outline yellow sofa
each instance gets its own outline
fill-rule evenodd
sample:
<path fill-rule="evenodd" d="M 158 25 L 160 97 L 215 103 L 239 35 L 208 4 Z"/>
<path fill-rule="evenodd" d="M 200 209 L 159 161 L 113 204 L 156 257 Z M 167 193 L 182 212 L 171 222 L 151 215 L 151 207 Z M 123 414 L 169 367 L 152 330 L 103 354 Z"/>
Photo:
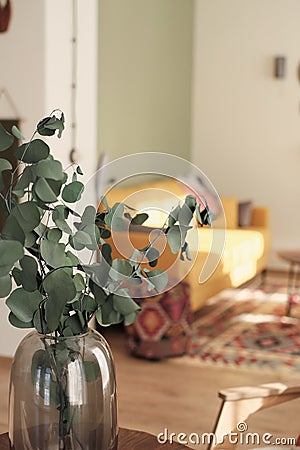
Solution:
<path fill-rule="evenodd" d="M 209 298 L 225 288 L 238 287 L 262 271 L 267 268 L 271 237 L 269 227 L 269 213 L 268 208 L 253 206 L 251 213 L 251 223 L 249 227 L 238 227 L 238 198 L 221 198 L 227 225 L 225 230 L 221 228 L 196 228 L 192 233 L 192 237 L 189 243 L 193 263 L 179 261 L 170 251 L 167 247 L 163 251 L 157 268 L 167 270 L 171 281 L 171 286 L 183 280 L 189 283 L 192 308 L 194 310 L 200 308 Z M 172 179 L 165 181 L 155 181 L 131 187 L 115 188 L 106 194 L 109 205 L 121 201 L 142 211 L 150 203 L 150 209 L 156 207 L 154 218 L 150 223 L 150 227 L 131 227 L 128 239 L 123 232 L 114 232 L 112 241 L 113 255 L 117 257 L 131 254 L 133 248 L 141 249 L 149 243 L 149 235 L 157 225 L 156 220 L 161 224 L 163 219 L 163 211 L 170 211 L 174 203 L 174 198 L 183 200 L 187 193 L 181 184 Z M 221 244 L 211 253 L 212 241 L 216 242 L 218 238 Z M 199 282 L 200 275 L 204 270 L 206 281 Z M 172 193 L 170 201 L 170 195 L 163 195 L 167 192 Z M 209 254 L 210 260 L 205 264 Z M 224 246 L 221 245 L 224 239 Z"/>

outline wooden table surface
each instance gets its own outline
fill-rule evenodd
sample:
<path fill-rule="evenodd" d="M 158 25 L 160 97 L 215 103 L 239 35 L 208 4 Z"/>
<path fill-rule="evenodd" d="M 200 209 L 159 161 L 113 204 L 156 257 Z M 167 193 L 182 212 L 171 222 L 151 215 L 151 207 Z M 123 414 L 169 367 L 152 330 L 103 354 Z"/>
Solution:
<path fill-rule="evenodd" d="M 143 432 L 139 431 L 120 428 L 119 433 L 119 437 L 118 450 L 181 450 L 189 448 L 177 443 L 158 444 L 156 436 Z M 0 435 L 0 450 L 10 450 L 8 435 L 7 433 Z"/>
<path fill-rule="evenodd" d="M 281 250 L 283 251 L 278 251 L 277 253 L 279 257 L 290 263 L 299 264 L 300 264 L 300 250 Z"/>

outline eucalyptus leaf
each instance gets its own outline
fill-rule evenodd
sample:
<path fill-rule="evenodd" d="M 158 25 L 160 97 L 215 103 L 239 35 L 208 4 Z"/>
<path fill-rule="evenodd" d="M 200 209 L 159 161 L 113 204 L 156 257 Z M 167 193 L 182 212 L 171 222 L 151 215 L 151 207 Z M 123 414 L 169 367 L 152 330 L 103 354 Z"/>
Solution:
<path fill-rule="evenodd" d="M 45 178 L 41 177 L 37 181 L 34 186 L 34 190 L 37 195 L 41 201 L 42 200 L 43 202 L 50 203 L 55 202 L 57 200 L 57 196 L 53 190 L 50 186 L 48 182 Z"/>
<path fill-rule="evenodd" d="M 63 179 L 64 173 L 63 175 L 62 165 L 60 161 L 46 159 L 48 160 L 42 160 L 38 162 L 36 172 L 38 177 L 40 177 L 52 180 L 60 181 Z"/>
<path fill-rule="evenodd" d="M 69 203 L 73 203 L 78 201 L 80 198 L 84 187 L 83 183 L 82 183 L 78 181 L 74 181 L 66 185 L 65 186 L 62 192 L 62 196 L 63 200 Z"/>
<path fill-rule="evenodd" d="M 33 318 L 35 312 L 38 308 L 43 299 L 42 294 L 37 290 L 33 292 L 28 292 L 22 288 L 16 288 L 10 295 L 6 300 L 6 304 L 12 312 L 16 317 L 18 319 L 23 322 L 31 322 Z"/>
<path fill-rule="evenodd" d="M 9 133 L 7 132 L 1 123 L 0 124 L 0 152 L 7 150 L 12 145 L 14 141 L 14 137 Z"/>
<path fill-rule="evenodd" d="M 168 225 L 169 227 L 173 226 L 177 222 L 180 210 L 180 205 L 177 205 L 171 212 L 168 217 Z"/>
<path fill-rule="evenodd" d="M 134 217 L 133 217 L 131 221 L 131 225 L 141 225 L 148 219 L 149 215 L 145 213 L 142 213 L 138 214 Z"/>
<path fill-rule="evenodd" d="M 84 231 L 77 231 L 73 237 L 73 238 L 75 242 L 84 246 L 86 246 L 92 243 L 92 241 L 90 235 Z"/>
<path fill-rule="evenodd" d="M 89 285 L 92 292 L 94 296 L 96 304 L 101 305 L 103 305 L 107 299 L 108 296 L 102 287 L 100 286 L 92 280 L 90 280 Z"/>
<path fill-rule="evenodd" d="M 88 225 L 93 225 L 95 224 L 96 214 L 96 209 L 91 205 L 90 205 L 86 207 L 82 215 L 82 219 L 81 220 L 83 224 Z"/>
<path fill-rule="evenodd" d="M 61 189 L 64 183 L 63 184 L 63 180 L 53 180 L 48 178 L 47 181 L 50 187 L 57 197 L 58 196 L 59 196 L 61 192 Z"/>
<path fill-rule="evenodd" d="M 185 199 L 185 204 L 193 211 L 195 210 L 196 204 L 196 199 L 194 195 L 187 195 Z"/>
<path fill-rule="evenodd" d="M 64 266 L 65 258 L 65 248 L 66 248 L 65 244 L 56 242 L 52 240 L 49 240 L 45 238 L 41 240 L 40 249 L 41 251 L 41 255 L 46 262 L 46 263 L 50 265 L 51 267 L 56 268 Z"/>
<path fill-rule="evenodd" d="M 78 266 L 80 262 L 79 261 L 78 257 L 72 253 L 72 252 L 68 250 L 66 253 L 66 258 L 70 259 L 71 265 L 75 267 Z"/>
<path fill-rule="evenodd" d="M 11 312 L 10 311 L 8 318 L 9 321 L 14 327 L 22 329 L 25 328 L 32 328 L 34 325 L 32 321 L 25 322 L 19 319 Z"/>
<path fill-rule="evenodd" d="M 53 130 L 58 130 L 58 137 L 60 138 L 64 129 L 64 114 L 62 113 L 60 119 L 55 116 L 53 116 L 47 121 L 43 124 L 44 129 Z"/>
<path fill-rule="evenodd" d="M 13 209 L 11 213 L 12 216 L 15 217 L 20 226 L 25 233 L 32 231 L 39 225 L 40 219 L 40 213 L 38 208 L 33 201 L 27 201 L 16 205 Z"/>
<path fill-rule="evenodd" d="M 105 222 L 107 226 L 111 229 L 115 231 L 123 231 L 125 228 L 125 223 L 123 219 L 124 210 L 124 206 L 123 204 L 118 202 L 118 203 L 114 204 L 114 205 L 105 216 Z"/>
<path fill-rule="evenodd" d="M 178 225 L 173 225 L 168 231 L 167 233 L 167 237 L 168 243 L 170 247 L 172 253 L 174 254 L 178 253 L 181 247 L 181 234 L 180 229 Z"/>
<path fill-rule="evenodd" d="M 37 278 L 38 266 L 36 261 L 33 257 L 26 255 L 20 260 L 20 265 L 22 269 L 22 270 L 19 274 L 18 280 L 19 279 L 20 280 L 22 285 L 25 290 L 29 292 L 33 292 L 37 290 Z"/>
<path fill-rule="evenodd" d="M 55 128 L 54 130 L 46 127 L 47 123 L 53 118 L 50 117 L 46 117 L 40 121 L 37 126 L 37 130 L 40 135 L 45 136 L 51 136 L 55 134 Z"/>
<path fill-rule="evenodd" d="M 82 292 L 85 288 L 85 281 L 81 274 L 79 273 L 77 273 L 73 278 L 73 279 L 75 286 L 77 292 Z"/>
<path fill-rule="evenodd" d="M 56 218 L 58 219 L 54 219 L 54 221 L 56 225 L 59 229 L 67 234 L 71 235 L 72 233 L 72 231 L 65 219 Z"/>
<path fill-rule="evenodd" d="M 43 286 L 48 296 L 45 307 L 46 315 L 46 320 L 51 331 L 54 331 L 58 326 L 66 303 L 74 298 L 76 294 L 76 288 L 71 276 L 70 276 L 62 269 L 58 269 L 51 272 L 43 281 Z"/>
<path fill-rule="evenodd" d="M 58 243 L 60 240 L 62 236 L 62 231 L 58 228 L 52 228 L 48 230 L 47 235 L 47 239 L 54 242 Z"/>
<path fill-rule="evenodd" d="M 117 294 L 113 294 L 113 303 L 114 309 L 124 316 L 125 316 L 132 313 L 133 312 L 140 310 L 140 308 L 134 300 L 128 296 L 121 296 Z"/>
<path fill-rule="evenodd" d="M 83 175 L 83 172 L 80 166 L 77 166 L 76 171 L 79 175 Z"/>
<path fill-rule="evenodd" d="M 49 146 L 45 142 L 40 139 L 36 139 L 32 141 L 24 144 L 15 149 L 15 155 L 17 159 L 25 163 L 30 164 L 36 163 L 47 158 L 49 154 L 50 150 Z"/>
<path fill-rule="evenodd" d="M 25 139 L 21 133 L 17 126 L 13 125 L 11 130 L 13 135 L 19 140 L 23 140 Z"/>
<path fill-rule="evenodd" d="M 7 266 L 12 267 L 12 265 L 22 258 L 24 254 L 24 251 L 22 246 L 21 243 L 13 240 L 0 240 L 0 266 Z"/>
<path fill-rule="evenodd" d="M 119 314 L 115 314 L 116 311 L 113 306 L 113 294 L 109 295 L 106 301 L 97 312 L 95 316 L 99 324 L 103 326 L 108 326 L 113 323 L 119 323 L 121 320 L 121 316 L 119 312 Z"/>
<path fill-rule="evenodd" d="M 131 276 L 132 272 L 133 272 L 132 265 L 126 260 L 125 260 L 117 258 L 112 261 L 112 264 L 110 274 L 111 278 L 116 281 L 123 280 Z"/>
<path fill-rule="evenodd" d="M 10 293 L 12 286 L 11 276 L 10 275 L 6 275 L 2 277 L 0 277 L 0 298 L 2 298 L 6 297 Z"/>
<path fill-rule="evenodd" d="M 109 277 L 110 266 L 105 260 L 101 260 L 101 262 L 99 263 L 93 263 L 89 265 L 82 265 L 82 270 L 84 270 L 89 276 L 97 285 L 102 287 L 106 287 Z"/>
<path fill-rule="evenodd" d="M 163 291 L 166 287 L 168 283 L 168 273 L 161 270 L 154 270 L 152 271 L 147 272 L 147 277 L 149 277 L 151 282 L 155 287 L 156 291 L 159 293 Z"/>
<path fill-rule="evenodd" d="M 2 172 L 6 170 L 11 170 L 12 168 L 12 167 L 11 163 L 7 160 L 3 158 L 0 158 L 0 172 Z"/>
<path fill-rule="evenodd" d="M 26 248 L 30 248 L 34 247 L 37 237 L 35 233 L 33 231 L 29 231 L 25 234 L 25 238 L 24 245 Z"/>
<path fill-rule="evenodd" d="M 82 304 L 82 309 L 88 313 L 92 314 L 93 313 L 96 311 L 98 303 L 96 301 L 93 297 L 86 295 L 83 297 Z M 106 300 L 106 295 L 105 298 Z"/>
<path fill-rule="evenodd" d="M 180 225 L 185 225 L 185 226 L 189 225 L 190 222 L 193 216 L 193 213 L 189 207 L 184 203 L 180 210 L 178 217 L 178 221 Z"/>
<path fill-rule="evenodd" d="M 66 328 L 68 328 L 72 330 L 72 333 L 73 335 L 80 334 L 83 332 L 83 327 L 81 322 L 77 314 L 75 314 L 69 317 L 65 320 L 65 324 Z"/>
<path fill-rule="evenodd" d="M 4 226 L 2 230 L 2 235 L 3 239 L 8 240 L 12 240 L 17 241 L 23 245 L 24 245 L 25 241 L 25 234 L 21 226 L 13 214 L 10 214 L 6 219 Z"/>

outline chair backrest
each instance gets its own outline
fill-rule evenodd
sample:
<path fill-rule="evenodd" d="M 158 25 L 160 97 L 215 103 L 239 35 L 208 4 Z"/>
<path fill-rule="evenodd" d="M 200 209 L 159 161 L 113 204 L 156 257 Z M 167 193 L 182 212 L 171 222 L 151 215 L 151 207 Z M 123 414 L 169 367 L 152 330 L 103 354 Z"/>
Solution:
<path fill-rule="evenodd" d="M 215 424 L 213 432 L 215 439 L 209 443 L 208 450 L 220 448 L 225 449 L 234 447 L 234 445 L 228 438 L 228 433 L 237 433 L 245 431 L 237 428 L 237 425 L 245 421 L 253 414 L 258 411 L 295 399 L 300 397 L 300 386 L 289 387 L 281 383 L 273 383 L 271 384 L 266 384 L 255 387 L 249 386 L 238 387 L 221 390 L 218 394 L 222 401 Z M 300 444 L 300 440 L 298 436 L 296 445 Z"/>

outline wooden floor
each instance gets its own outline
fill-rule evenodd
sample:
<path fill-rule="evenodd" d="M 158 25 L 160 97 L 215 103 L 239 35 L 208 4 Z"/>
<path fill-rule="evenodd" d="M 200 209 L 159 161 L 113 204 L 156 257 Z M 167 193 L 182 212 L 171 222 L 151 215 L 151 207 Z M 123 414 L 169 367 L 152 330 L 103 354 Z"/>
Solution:
<path fill-rule="evenodd" d="M 105 336 L 111 346 L 115 359 L 117 374 L 119 405 L 119 426 L 147 431 L 156 434 L 161 432 L 166 428 L 171 432 L 188 434 L 195 433 L 200 434 L 211 431 L 215 420 L 219 404 L 217 393 L 219 389 L 231 386 L 254 385 L 275 381 L 285 382 L 290 385 L 299 384 L 300 379 L 285 378 L 256 372 L 205 366 L 201 367 L 179 365 L 170 359 L 158 362 L 152 362 L 130 356 L 126 348 L 124 335 L 121 329 L 119 327 L 107 329 Z M 295 401 L 264 412 L 248 421 L 249 431 L 266 432 L 273 433 L 280 437 L 294 437 L 300 433 L 299 419 L 300 401 Z M 8 359 L 0 358 L 0 432 L 7 431 L 7 411 L 8 383 L 10 363 Z M 199 445 L 190 445 L 191 448 L 200 449 Z"/>

